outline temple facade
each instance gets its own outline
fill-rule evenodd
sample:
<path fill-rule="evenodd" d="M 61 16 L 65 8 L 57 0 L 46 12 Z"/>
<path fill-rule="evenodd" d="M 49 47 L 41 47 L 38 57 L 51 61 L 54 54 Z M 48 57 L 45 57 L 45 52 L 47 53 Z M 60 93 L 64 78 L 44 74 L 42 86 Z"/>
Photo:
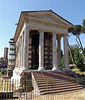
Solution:
<path fill-rule="evenodd" d="M 69 29 L 72 25 L 72 24 L 52 11 L 53 10 L 48 10 L 46 11 L 25 11 L 21 12 L 21 14 L 18 22 L 16 31 L 14 37 L 14 42 L 16 46 L 16 52 L 15 67 L 13 71 L 13 75 L 12 78 L 14 79 L 19 77 L 20 78 L 23 73 L 33 71 L 43 71 L 50 70 L 54 71 L 56 70 L 60 70 L 62 69 L 61 64 L 61 38 L 63 38 L 64 55 L 65 69 L 66 70 L 70 70 L 69 66 L 68 51 L 68 38 L 67 40 L 68 32 L 68 27 Z"/>

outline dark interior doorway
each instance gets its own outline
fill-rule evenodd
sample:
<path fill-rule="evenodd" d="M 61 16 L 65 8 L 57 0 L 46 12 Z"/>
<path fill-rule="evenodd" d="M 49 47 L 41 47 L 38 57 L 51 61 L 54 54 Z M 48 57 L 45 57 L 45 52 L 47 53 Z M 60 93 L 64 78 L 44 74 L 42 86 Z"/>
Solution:
<path fill-rule="evenodd" d="M 39 65 L 39 34 L 34 34 L 32 37 L 32 54 L 31 65 L 32 63 L 31 68 L 32 69 L 38 69 Z"/>

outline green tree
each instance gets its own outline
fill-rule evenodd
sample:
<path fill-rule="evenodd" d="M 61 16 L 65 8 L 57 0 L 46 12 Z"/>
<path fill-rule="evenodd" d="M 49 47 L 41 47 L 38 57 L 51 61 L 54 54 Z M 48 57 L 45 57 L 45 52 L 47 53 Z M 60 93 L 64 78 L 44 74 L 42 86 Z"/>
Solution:
<path fill-rule="evenodd" d="M 79 50 L 78 46 L 76 45 L 71 46 L 73 45 L 68 46 L 70 47 L 69 56 L 69 64 L 74 64 L 75 63 L 74 58 L 74 52 L 75 50 Z M 70 54 L 71 51 L 71 56 Z M 71 57 L 72 54 L 72 59 Z M 73 60 L 73 61 L 72 62 L 72 60 Z"/>
<path fill-rule="evenodd" d="M 85 32 L 85 19 L 83 19 L 83 24 L 82 22 L 83 25 L 81 30 L 84 34 Z"/>
<path fill-rule="evenodd" d="M 68 29 L 68 32 L 71 33 L 76 36 L 76 40 L 78 44 L 78 45 L 83 52 L 83 48 L 80 38 L 79 39 L 80 34 L 85 33 L 85 19 L 84 19 L 81 27 L 81 25 L 74 25 Z"/>
<path fill-rule="evenodd" d="M 85 49 L 84 47 L 83 54 L 85 57 Z"/>
<path fill-rule="evenodd" d="M 83 62 L 83 58 L 84 59 L 82 55 L 83 54 L 78 51 L 80 50 L 75 50 L 74 53 L 74 58 L 76 66 L 76 67 L 82 71 L 85 70 L 85 66 Z"/>
<path fill-rule="evenodd" d="M 73 45 L 70 46 L 71 52 L 73 57 L 74 63 L 78 69 L 83 70 L 85 70 L 85 66 L 83 62 L 84 58 L 82 54 L 79 50 L 79 47 L 76 45 L 71 46 Z M 71 59 L 69 54 L 69 62 L 71 65 Z"/>
<path fill-rule="evenodd" d="M 71 31 L 73 35 L 79 36 L 81 33 L 81 25 L 73 25 L 72 27 L 68 29 L 69 34 Z"/>
<path fill-rule="evenodd" d="M 76 41 L 77 41 L 79 48 L 79 50 L 77 49 L 77 50 L 73 50 L 74 51 L 73 57 L 74 57 L 74 62 L 75 62 L 77 68 L 78 67 L 80 70 L 84 70 L 85 69 L 85 65 L 84 66 L 83 59 L 84 59 L 84 55 L 85 55 L 85 50 L 84 50 L 80 38 L 79 38 L 80 34 L 85 33 L 85 19 L 83 21 L 82 25 L 74 25 L 68 29 L 68 32 L 71 33 L 76 36 Z M 79 50 L 82 50 L 82 54 L 79 52 Z M 83 54 L 83 55 L 82 55 Z"/>

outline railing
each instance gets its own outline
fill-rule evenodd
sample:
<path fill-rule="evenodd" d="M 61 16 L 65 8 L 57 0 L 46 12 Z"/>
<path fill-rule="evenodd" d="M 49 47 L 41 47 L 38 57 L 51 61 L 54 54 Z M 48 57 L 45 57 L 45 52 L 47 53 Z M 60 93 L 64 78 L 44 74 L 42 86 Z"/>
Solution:
<path fill-rule="evenodd" d="M 18 81 L 14 80 L 11 81 L 10 79 L 1 79 L 0 82 L 0 100 L 85 100 L 85 89 L 84 89 L 80 91 L 72 92 L 63 93 L 59 93 L 44 95 L 40 95 L 36 93 L 38 92 L 34 93 L 36 92 L 33 90 L 33 81 L 31 80 L 24 80 L 20 83 L 22 84 L 18 83 Z M 85 78 L 80 79 L 79 77 L 79 82 L 80 82 L 84 84 L 83 85 L 85 85 L 85 82 L 83 83 L 83 80 L 85 80 L 85 79 Z M 47 81 L 52 81 L 48 79 L 47 79 Z M 42 86 L 42 81 L 41 84 Z"/>

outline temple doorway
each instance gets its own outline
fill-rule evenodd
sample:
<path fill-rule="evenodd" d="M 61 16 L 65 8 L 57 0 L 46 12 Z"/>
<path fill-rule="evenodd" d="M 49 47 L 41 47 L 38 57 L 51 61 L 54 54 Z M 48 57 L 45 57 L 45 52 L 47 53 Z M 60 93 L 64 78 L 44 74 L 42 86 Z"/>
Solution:
<path fill-rule="evenodd" d="M 39 65 L 39 34 L 34 34 L 32 37 L 32 43 L 31 47 L 32 45 L 31 49 L 32 47 L 32 52 L 31 65 L 31 69 L 38 69 Z"/>

